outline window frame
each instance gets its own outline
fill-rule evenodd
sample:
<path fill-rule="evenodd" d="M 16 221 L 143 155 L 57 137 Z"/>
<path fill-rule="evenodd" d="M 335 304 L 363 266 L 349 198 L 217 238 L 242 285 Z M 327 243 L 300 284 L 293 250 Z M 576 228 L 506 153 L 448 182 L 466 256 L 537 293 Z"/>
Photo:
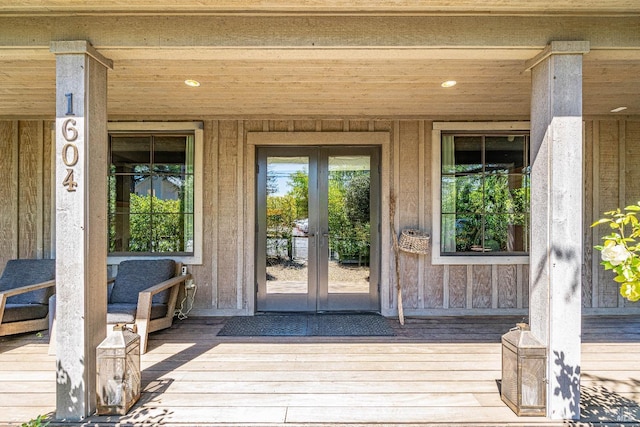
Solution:
<path fill-rule="evenodd" d="M 194 212 L 194 238 L 192 254 L 177 253 L 173 254 L 169 252 L 161 253 L 139 252 L 119 252 L 115 255 L 110 255 L 107 249 L 107 258 L 108 264 L 118 264 L 123 261 L 131 258 L 142 259 L 150 259 L 171 258 L 178 262 L 190 265 L 202 265 L 203 249 L 203 149 L 204 139 L 202 122 L 108 122 L 108 134 L 121 133 L 184 133 L 192 133 L 194 137 Z"/>
<path fill-rule="evenodd" d="M 472 132 L 485 133 L 511 131 L 518 132 L 530 132 L 530 123 L 526 121 L 511 121 L 507 122 L 434 122 L 432 132 L 432 203 L 433 207 L 432 214 L 432 230 L 431 234 L 432 246 L 432 265 L 467 265 L 471 264 L 480 265 L 529 264 L 529 255 L 498 255 L 487 252 L 480 253 L 473 255 L 447 255 L 441 253 L 441 210 L 442 206 L 441 193 L 442 167 L 441 163 L 442 147 L 441 137 L 443 133 L 458 132 Z"/>

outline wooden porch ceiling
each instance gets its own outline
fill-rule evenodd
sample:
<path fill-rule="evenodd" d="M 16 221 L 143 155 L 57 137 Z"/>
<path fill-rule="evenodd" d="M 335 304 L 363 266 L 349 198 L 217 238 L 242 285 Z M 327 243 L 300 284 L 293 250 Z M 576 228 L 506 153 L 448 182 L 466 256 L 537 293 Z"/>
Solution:
<path fill-rule="evenodd" d="M 530 74 L 524 64 L 543 50 L 550 40 L 586 40 L 591 46 L 584 63 L 584 114 L 589 115 L 608 115 L 613 107 L 626 106 L 625 114 L 640 115 L 640 15 L 616 16 L 613 9 L 638 1 L 612 0 L 600 9 L 602 16 L 547 16 L 441 15 L 327 16 L 318 14 L 283 16 L 206 14 L 229 1 L 201 0 L 204 13 L 158 14 L 168 2 L 160 2 L 155 14 L 142 12 L 156 0 L 108 1 L 99 3 L 105 15 L 91 13 L 99 10 L 88 3 L 71 13 L 77 2 L 62 0 L 22 0 L 0 8 L 0 118 L 55 117 L 55 57 L 48 49 L 52 40 L 89 40 L 102 55 L 114 61 L 114 69 L 109 72 L 108 112 L 111 119 L 198 118 L 214 116 L 263 117 L 426 117 L 432 119 L 528 118 L 530 107 Z M 436 4 L 465 7 L 473 13 L 472 1 L 382 2 L 385 7 Z M 347 7 L 347 2 L 299 1 L 300 9 L 312 9 L 332 5 L 338 11 Z M 294 1 L 243 1 L 239 3 L 278 10 L 275 3 L 292 8 Z M 482 1 L 477 3 L 498 10 L 529 2 Z M 582 11 L 578 3 L 596 7 L 596 1 L 556 2 Z M 453 78 L 459 85 L 445 91 L 439 84 Z M 184 79 L 195 79 L 201 82 L 199 89 L 185 86 Z M 358 1 L 363 10 L 374 10 L 376 2 Z M 545 0 L 534 0 L 536 7 L 556 4 Z M 32 15 L 20 15 L 19 11 L 39 9 Z M 194 1 L 185 1 L 185 8 L 195 7 Z M 61 11 L 59 16 L 45 15 L 52 11 Z M 123 14 L 112 12 L 121 7 Z"/>
<path fill-rule="evenodd" d="M 381 49 L 335 50 L 298 49 L 218 50 L 205 57 L 195 50 L 192 58 L 171 57 L 171 52 L 158 50 L 156 55 L 146 53 L 137 59 L 134 51 L 105 49 L 100 52 L 114 60 L 114 68 L 108 75 L 108 112 L 111 119 L 142 118 L 197 118 L 205 116 L 272 117 L 344 116 L 349 117 L 426 117 L 435 119 L 499 117 L 517 119 L 528 118 L 530 109 L 530 73 L 525 70 L 525 60 L 536 55 L 536 50 L 524 50 L 508 58 L 501 58 L 500 50 L 494 53 L 496 59 L 478 58 L 467 59 L 455 58 L 444 59 L 418 51 Z M 41 52 L 32 59 L 3 56 L 0 50 L 0 118 L 53 118 L 55 114 L 55 58 L 48 52 Z M 606 59 L 595 51 L 584 57 L 584 115 L 611 115 L 610 110 L 623 105 L 629 108 L 621 114 L 640 115 L 640 58 L 632 60 Z M 199 88 L 186 87 L 184 79 L 196 79 L 202 84 Z M 457 86 L 444 90 L 440 85 L 444 80 L 457 80 Z"/>

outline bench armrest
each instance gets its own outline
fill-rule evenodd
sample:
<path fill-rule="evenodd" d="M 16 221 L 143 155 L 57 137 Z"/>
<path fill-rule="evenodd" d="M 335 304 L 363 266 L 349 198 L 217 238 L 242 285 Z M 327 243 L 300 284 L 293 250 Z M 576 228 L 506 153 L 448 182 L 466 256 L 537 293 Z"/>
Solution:
<path fill-rule="evenodd" d="M 192 276 L 188 274 L 184 275 L 177 276 L 155 285 L 140 292 L 139 294 L 143 294 L 147 293 L 153 296 L 172 287 L 184 282 Z"/>
<path fill-rule="evenodd" d="M 6 297 L 7 298 L 13 296 L 18 295 L 37 290 L 54 286 L 56 283 L 54 279 L 49 281 L 43 282 L 24 286 L 0 292 L 0 296 Z"/>
<path fill-rule="evenodd" d="M 177 286 L 191 278 L 190 274 L 177 276 L 155 285 L 139 293 L 137 308 L 136 319 L 149 319 L 151 315 L 151 308 L 153 296 L 161 292 Z"/>
<path fill-rule="evenodd" d="M 10 297 L 45 288 L 51 287 L 55 287 L 55 280 L 48 281 L 24 286 L 0 292 L 0 325 L 4 316 L 4 312 L 6 305 L 7 299 Z"/>

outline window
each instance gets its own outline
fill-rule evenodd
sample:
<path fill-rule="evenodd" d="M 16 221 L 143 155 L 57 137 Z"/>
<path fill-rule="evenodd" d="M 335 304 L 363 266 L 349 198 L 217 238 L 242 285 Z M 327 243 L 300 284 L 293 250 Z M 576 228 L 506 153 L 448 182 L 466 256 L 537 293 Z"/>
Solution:
<path fill-rule="evenodd" d="M 437 204 L 434 209 L 438 218 L 434 220 L 434 262 L 458 264 L 467 263 L 501 263 L 524 262 L 528 257 L 530 239 L 529 235 L 530 191 L 529 130 L 513 129 L 507 124 L 497 126 L 498 130 L 482 129 L 475 130 L 470 127 L 479 124 L 468 124 L 459 130 L 453 129 L 450 122 L 438 129 L 435 144 L 438 149 L 437 177 L 434 181 L 438 194 L 433 194 Z"/>
<path fill-rule="evenodd" d="M 108 252 L 110 256 L 129 256 L 133 255 L 185 257 L 182 261 L 193 265 L 200 256 L 201 186 L 200 156 L 202 133 L 199 127 L 161 124 L 158 130 L 141 129 L 139 124 L 110 124 L 109 146 L 108 209 Z"/>

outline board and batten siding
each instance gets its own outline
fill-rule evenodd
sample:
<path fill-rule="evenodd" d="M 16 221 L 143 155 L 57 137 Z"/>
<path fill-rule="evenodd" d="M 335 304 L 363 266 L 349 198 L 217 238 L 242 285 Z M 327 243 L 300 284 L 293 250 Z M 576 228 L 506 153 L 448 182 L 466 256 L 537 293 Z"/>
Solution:
<path fill-rule="evenodd" d="M 8 260 L 19 258 L 51 258 L 53 253 L 52 241 L 52 181 L 53 177 L 52 166 L 52 138 L 51 127 L 54 122 L 37 120 L 9 120 L 0 122 L 0 272 Z"/>
<path fill-rule="evenodd" d="M 585 215 L 583 286 L 583 306 L 586 312 L 591 311 L 597 313 L 622 312 L 640 309 L 640 304 L 627 301 L 620 296 L 618 285 L 613 279 L 613 274 L 600 266 L 600 253 L 592 249 L 594 245 L 602 243 L 601 237 L 609 233 L 609 228 L 605 226 L 591 228 L 589 224 L 603 216 L 604 212 L 614 210 L 640 201 L 640 120 L 594 120 L 585 123 L 585 191 L 584 197 Z"/>
<path fill-rule="evenodd" d="M 383 178 L 388 184 L 387 191 L 395 195 L 397 204 L 394 226 L 397 232 L 407 228 L 416 228 L 430 233 L 432 218 L 432 188 L 439 183 L 431 182 L 432 150 L 432 120 L 355 119 L 229 120 L 204 120 L 203 175 L 203 264 L 188 266 L 199 288 L 191 315 L 228 315 L 253 313 L 255 288 L 253 243 L 249 237 L 253 228 L 255 201 L 250 198 L 255 183 L 253 151 L 247 146 L 247 133 L 252 132 L 387 132 L 390 141 Z M 584 205 L 584 254 L 582 295 L 584 312 L 610 314 L 637 311 L 640 306 L 621 299 L 612 276 L 599 265 L 599 253 L 591 249 L 607 231 L 605 227 L 591 228 L 590 224 L 604 212 L 640 201 L 640 120 L 594 120 L 585 120 Z M 0 120 L 0 269 L 9 259 L 52 257 L 55 240 L 52 230 L 53 197 L 52 140 L 51 121 L 33 120 Z M 420 256 L 403 252 L 399 258 L 405 315 L 526 314 L 528 305 L 529 266 L 525 264 L 503 265 L 433 265 L 430 254 Z M 382 243 L 391 265 L 383 269 L 381 301 L 384 314 L 393 315 L 398 306 L 391 243 L 388 239 Z M 390 224 L 380 224 L 384 228 L 389 237 Z"/>

